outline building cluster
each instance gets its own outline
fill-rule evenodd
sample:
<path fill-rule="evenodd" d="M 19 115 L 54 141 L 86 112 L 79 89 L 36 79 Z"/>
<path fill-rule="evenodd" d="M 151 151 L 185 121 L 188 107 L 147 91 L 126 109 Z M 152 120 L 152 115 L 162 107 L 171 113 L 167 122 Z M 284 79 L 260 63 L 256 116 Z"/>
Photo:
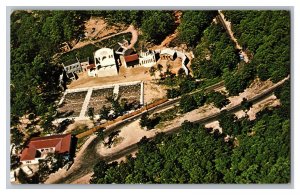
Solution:
<path fill-rule="evenodd" d="M 182 62 L 182 67 L 188 76 L 189 72 L 187 65 L 190 60 L 183 52 L 175 50 L 170 48 L 166 48 L 161 50 L 151 50 L 144 48 L 138 53 L 132 49 L 127 49 L 128 41 L 124 40 L 120 43 L 119 43 L 113 48 L 102 48 L 94 52 L 94 56 L 93 63 L 90 63 L 90 60 L 85 61 L 81 62 L 77 59 L 75 63 L 68 65 L 64 65 L 64 69 L 68 78 L 75 80 L 76 78 L 76 74 L 80 72 L 87 72 L 88 76 L 95 77 L 102 77 L 113 76 L 118 75 L 120 65 L 128 68 L 137 66 L 150 67 L 155 65 L 159 59 L 166 60 L 174 60 L 177 58 L 181 58 Z"/>
<path fill-rule="evenodd" d="M 63 154 L 68 158 L 70 154 L 71 148 L 71 134 L 64 134 L 62 135 L 55 135 L 43 137 L 40 137 L 32 138 L 26 146 L 25 149 L 22 150 L 20 158 L 20 162 L 27 165 L 32 164 L 38 164 L 40 159 L 45 159 L 48 154 L 51 153 L 58 153 Z"/>

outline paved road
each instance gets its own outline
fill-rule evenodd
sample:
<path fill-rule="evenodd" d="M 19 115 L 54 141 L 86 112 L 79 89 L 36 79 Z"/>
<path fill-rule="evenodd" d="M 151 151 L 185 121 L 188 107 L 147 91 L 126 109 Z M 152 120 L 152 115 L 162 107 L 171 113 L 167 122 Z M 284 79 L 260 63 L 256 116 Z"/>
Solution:
<path fill-rule="evenodd" d="M 118 159 L 127 154 L 129 154 L 138 149 L 135 144 L 127 147 L 112 156 L 108 157 L 103 156 L 99 155 L 95 148 L 99 141 L 96 137 L 86 148 L 82 151 L 81 158 L 76 160 L 72 167 L 66 174 L 62 175 L 60 179 L 57 180 L 53 183 L 70 183 L 74 181 L 91 172 L 93 167 L 98 161 L 99 159 L 103 159 L 109 162 Z M 166 102 L 148 110 L 147 112 L 151 113 L 160 111 L 172 107 L 180 101 L 180 97 Z M 139 119 L 143 113 L 134 116 L 123 121 L 117 123 L 105 129 L 105 131 L 107 134 L 117 129 L 121 128 L 131 121 Z M 224 82 L 222 81 L 205 88 L 204 90 L 207 92 L 218 89 L 224 87 Z M 202 90 L 197 90 L 189 94 L 195 93 Z"/>
<path fill-rule="evenodd" d="M 82 155 L 82 162 L 79 166 L 72 170 L 72 172 L 64 177 L 56 181 L 55 183 L 70 183 L 92 172 L 94 166 L 100 159 L 104 160 L 108 162 L 116 160 L 133 152 L 138 150 L 137 144 L 133 144 L 109 156 L 103 156 L 99 154 L 96 150 L 96 146 L 99 142 L 99 138 L 95 138 L 88 146 Z M 276 84 L 267 90 L 248 100 L 254 104 L 268 97 L 273 94 L 274 90 L 278 87 L 282 85 L 288 78 Z M 204 118 L 194 121 L 194 123 L 205 124 L 217 120 L 221 113 L 216 113 Z M 240 104 L 227 109 L 230 113 L 234 113 L 242 109 Z M 165 133 L 170 134 L 180 131 L 180 126 L 170 129 Z M 108 130 L 112 130 L 116 128 L 112 128 Z"/>

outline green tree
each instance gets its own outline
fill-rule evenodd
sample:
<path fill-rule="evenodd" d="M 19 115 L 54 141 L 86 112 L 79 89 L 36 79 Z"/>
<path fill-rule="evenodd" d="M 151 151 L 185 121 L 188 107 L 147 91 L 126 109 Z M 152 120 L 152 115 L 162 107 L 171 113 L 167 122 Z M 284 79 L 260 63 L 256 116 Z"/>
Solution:
<path fill-rule="evenodd" d="M 14 127 L 10 129 L 11 137 L 11 143 L 16 144 L 14 145 L 18 148 L 22 148 L 22 146 L 24 142 L 24 137 L 25 137 L 24 133 L 21 132 L 18 128 Z"/>
<path fill-rule="evenodd" d="M 249 111 L 253 104 L 251 103 L 253 102 L 250 102 L 245 98 L 244 97 L 241 103 L 242 109 L 247 113 Z"/>
<path fill-rule="evenodd" d="M 228 113 L 226 110 L 222 110 L 224 111 L 221 111 L 221 115 L 218 120 L 221 128 L 223 129 L 223 133 L 226 135 L 232 136 L 236 136 L 240 134 L 242 129 L 240 126 L 240 124 L 235 114 Z"/>
<path fill-rule="evenodd" d="M 161 64 L 158 64 L 157 67 L 157 69 L 159 72 L 161 74 L 163 67 Z"/>
<path fill-rule="evenodd" d="M 202 92 L 198 92 L 194 94 L 193 93 L 193 97 L 198 107 L 203 106 L 206 101 L 206 97 L 204 93 Z"/>
<path fill-rule="evenodd" d="M 197 103 L 192 96 L 188 95 L 183 95 L 180 100 L 180 102 L 179 106 L 183 113 L 189 112 L 190 111 L 196 108 L 197 107 Z"/>
<path fill-rule="evenodd" d="M 155 81 L 156 79 L 155 73 L 157 69 L 153 66 L 149 69 L 150 76 L 154 76 L 155 77 Z"/>
<path fill-rule="evenodd" d="M 178 77 L 182 78 L 186 76 L 185 72 L 183 68 L 180 68 L 178 71 L 177 76 L 178 74 Z"/>
<path fill-rule="evenodd" d="M 17 177 L 20 183 L 23 184 L 30 184 L 31 183 L 30 179 L 27 175 L 23 170 L 24 169 L 19 169 L 19 171 Z"/>
<path fill-rule="evenodd" d="M 146 127 L 148 131 L 149 130 L 150 130 L 154 128 L 159 122 L 161 118 L 158 116 L 154 116 L 150 118 L 148 114 L 149 113 L 143 113 L 140 120 L 140 126 L 142 127 Z"/>
<path fill-rule="evenodd" d="M 96 131 L 96 134 L 99 139 L 99 140 L 103 141 L 105 137 L 105 135 L 104 128 L 100 128 L 100 129 Z"/>
<path fill-rule="evenodd" d="M 88 110 L 88 116 L 89 116 L 92 121 L 94 117 L 94 108 L 93 107 L 89 107 Z"/>
<path fill-rule="evenodd" d="M 167 98 L 175 98 L 181 95 L 180 91 L 177 89 L 171 88 L 173 89 L 167 89 Z"/>
<path fill-rule="evenodd" d="M 103 183 L 103 178 L 105 177 L 105 173 L 109 168 L 109 166 L 105 161 L 101 160 L 94 166 L 93 170 L 94 172 L 91 179 L 90 180 L 91 183 Z"/>
<path fill-rule="evenodd" d="M 146 40 L 148 40 L 155 43 L 159 43 L 168 35 L 173 32 L 175 23 L 173 13 L 170 11 L 160 11 L 146 10 L 148 11 L 144 11 L 142 22 L 141 29 Z"/>
<path fill-rule="evenodd" d="M 100 109 L 99 116 L 100 114 L 100 119 L 103 119 L 108 120 L 109 119 L 109 115 L 111 108 L 107 107 L 105 105 Z"/>
<path fill-rule="evenodd" d="M 179 30 L 179 38 L 184 42 L 188 44 L 188 45 L 195 46 L 196 44 L 199 40 L 202 34 L 206 27 L 208 27 L 212 20 L 217 14 L 217 11 L 204 11 L 196 10 L 198 11 L 192 10 L 194 11 L 184 11 L 182 17 L 181 22 L 178 28 Z"/>
<path fill-rule="evenodd" d="M 220 109 L 224 107 L 225 106 L 231 102 L 227 99 L 226 95 L 223 94 L 219 92 L 212 92 L 207 95 L 208 98 L 207 99 L 208 104 L 209 103 L 213 103 L 214 105 L 215 106 Z"/>

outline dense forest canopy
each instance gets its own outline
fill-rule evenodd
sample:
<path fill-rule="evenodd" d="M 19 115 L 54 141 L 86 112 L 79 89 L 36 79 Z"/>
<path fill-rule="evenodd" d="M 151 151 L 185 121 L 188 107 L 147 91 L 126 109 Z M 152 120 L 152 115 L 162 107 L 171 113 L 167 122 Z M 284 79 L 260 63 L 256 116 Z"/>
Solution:
<path fill-rule="evenodd" d="M 239 61 L 239 57 L 229 36 L 222 25 L 213 23 L 204 30 L 203 35 L 199 43 L 195 49 L 195 58 L 192 64 L 192 68 L 194 76 L 198 78 L 207 78 L 209 79 L 222 76 L 222 75 L 226 70 L 230 70 L 230 71 L 235 69 Z"/>
<path fill-rule="evenodd" d="M 97 164 L 94 168 L 94 174 L 90 183 L 201 183 L 290 183 L 290 127 L 289 118 L 284 118 L 280 116 L 279 108 L 271 110 L 266 110 L 259 113 L 256 121 L 249 121 L 248 117 L 237 120 L 224 113 L 224 119 L 221 124 L 224 131 L 228 133 L 231 128 L 237 128 L 241 131 L 235 131 L 235 135 L 236 139 L 232 138 L 227 142 L 224 141 L 225 133 L 221 134 L 217 131 L 213 132 L 200 125 L 187 122 L 183 124 L 179 132 L 172 135 L 158 135 L 152 140 L 143 139 L 140 143 L 138 152 L 135 158 L 128 156 L 126 162 L 108 164 L 102 161 Z"/>
<path fill-rule="evenodd" d="M 57 11 L 14 11 L 11 15 L 11 90 L 11 111 L 12 117 L 18 117 L 28 113 L 34 113 L 38 115 L 42 115 L 52 109 L 51 107 L 60 89 L 58 87 L 58 79 L 62 69 L 53 61 L 52 56 L 58 51 L 60 43 L 76 38 L 82 31 L 82 24 L 86 16 L 76 11 Z"/>
<path fill-rule="evenodd" d="M 11 15 L 11 40 L 10 44 L 11 72 L 11 123 L 17 122 L 17 118 L 25 114 L 32 113 L 40 116 L 49 112 L 54 113 L 53 104 L 61 90 L 58 86 L 58 79 L 62 69 L 52 57 L 59 51 L 60 44 L 77 39 L 83 34 L 83 23 L 92 16 L 100 16 L 110 24 L 132 24 L 142 32 L 140 38 L 155 44 L 160 44 L 164 38 L 178 30 L 178 39 L 192 48 L 195 57 L 191 64 L 193 76 L 177 76 L 176 86 L 167 92 L 168 99 L 183 96 L 178 107 L 183 114 L 207 103 L 212 103 L 220 109 L 229 103 L 227 97 L 233 95 L 237 95 L 250 85 L 257 76 L 262 80 L 270 79 L 275 83 L 290 74 L 290 11 L 223 11 L 225 18 L 231 22 L 234 35 L 251 60 L 246 64 L 239 55 L 240 51 L 236 49 L 226 30 L 218 20 L 214 20 L 218 13 L 214 11 L 182 11 L 181 23 L 177 26 L 174 11 L 141 10 L 125 11 L 101 11 L 97 10 L 87 11 L 43 11 L 14 11 Z M 276 90 L 275 94 L 280 101 L 281 105 L 272 109 L 266 109 L 258 113 L 255 120 L 250 121 L 247 115 L 239 119 L 231 113 L 223 111 L 218 119 L 223 132 L 213 131 L 201 125 L 188 122 L 184 122 L 179 132 L 171 135 L 159 134 L 152 140 L 144 138 L 139 142 L 139 149 L 136 157 L 128 156 L 126 161 L 109 163 L 101 161 L 94 167 L 94 173 L 90 183 L 286 183 L 290 182 L 290 84 L 287 82 Z M 210 81 L 214 79 L 222 79 L 228 92 L 226 95 L 216 92 L 208 93 L 199 92 L 190 96 L 186 94 L 194 90 L 205 81 Z M 15 130 L 13 142 L 19 142 L 23 134 Z M 247 111 L 251 105 L 245 99 L 242 106 Z M 46 130 L 52 123 L 51 118 L 43 123 Z M 89 53 L 96 47 L 88 46 L 84 52 Z M 79 50 L 74 50 L 66 59 L 78 54 Z M 231 136 L 224 139 L 227 135 Z"/>
<path fill-rule="evenodd" d="M 185 43 L 189 46 L 195 46 L 200 39 L 204 30 L 209 26 L 212 21 L 213 18 L 218 14 L 217 11 L 202 11 L 198 10 L 200 11 L 183 11 L 181 22 L 179 26 L 178 25 L 179 35 L 179 39 Z"/>
<path fill-rule="evenodd" d="M 135 158 L 128 156 L 126 161 L 119 163 L 107 163 L 101 160 L 94 168 L 94 173 L 90 183 L 237 183 L 290 183 L 290 89 L 288 81 L 283 86 L 277 89 L 275 93 L 281 102 L 281 106 L 271 109 L 266 109 L 258 113 L 254 121 L 250 121 L 247 115 L 239 119 L 234 115 L 225 111 L 221 113 L 219 120 L 223 133 L 207 129 L 200 125 L 187 122 L 183 124 L 179 132 L 172 135 L 159 134 L 152 140 L 142 139 L 139 144 L 139 150 Z M 289 12 L 283 11 L 224 11 L 226 19 L 232 20 L 233 31 L 250 57 L 250 63 L 243 62 L 223 26 L 219 23 L 207 22 L 204 29 L 193 27 L 188 30 L 194 29 L 193 33 L 202 35 L 198 39 L 193 36 L 189 36 L 189 31 L 181 33 L 181 39 L 196 45 L 194 50 L 195 58 L 192 64 L 193 73 L 196 78 L 209 79 L 221 76 L 230 95 L 236 95 L 248 87 L 256 76 L 263 80 L 270 79 L 276 82 L 289 75 L 290 57 L 290 21 Z M 225 95 L 212 93 L 208 95 L 199 93 L 191 97 L 186 95 L 180 102 L 180 108 L 184 113 L 202 105 L 206 101 L 210 101 L 221 107 L 227 103 Z M 179 30 L 184 31 L 183 26 L 193 23 L 193 17 L 197 18 L 197 13 L 186 12 Z M 175 97 L 181 94 L 175 89 L 168 91 L 168 96 Z M 243 99 L 243 109 L 247 112 L 252 105 Z M 231 136 L 224 140 L 227 135 Z"/>
<path fill-rule="evenodd" d="M 227 89 L 230 95 L 237 95 L 250 85 L 254 78 L 257 76 L 262 80 L 266 80 L 270 78 L 273 82 L 277 82 L 290 74 L 290 13 L 286 11 L 229 11 L 222 11 L 227 19 L 231 22 L 232 29 L 235 37 L 246 53 L 250 57 L 250 62 L 246 64 L 239 57 L 239 51 L 235 49 L 233 43 L 223 27 L 220 23 L 216 24 L 212 22 L 209 27 L 204 30 L 203 35 L 201 39 L 194 50 L 195 56 L 192 65 L 193 73 L 195 77 L 209 79 L 216 77 L 223 77 Z"/>
<path fill-rule="evenodd" d="M 282 79 L 288 75 L 290 70 L 290 52 L 291 40 L 290 36 L 291 32 L 290 11 L 224 11 L 224 15 L 232 22 L 232 27 L 236 37 L 240 43 L 241 46 L 250 53 L 253 57 L 251 64 L 256 67 L 257 75 L 263 80 L 271 79 L 272 81 L 276 82 Z"/>

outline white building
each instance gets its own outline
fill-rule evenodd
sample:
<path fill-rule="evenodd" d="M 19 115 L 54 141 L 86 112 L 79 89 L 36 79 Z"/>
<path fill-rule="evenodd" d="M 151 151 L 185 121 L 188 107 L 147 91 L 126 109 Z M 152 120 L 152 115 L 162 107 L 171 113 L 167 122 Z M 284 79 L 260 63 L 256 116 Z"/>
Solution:
<path fill-rule="evenodd" d="M 49 153 L 53 153 L 55 152 L 65 154 L 69 154 L 71 147 L 71 134 L 65 134 L 61 135 L 55 135 L 44 137 L 40 137 L 32 138 L 29 142 L 27 146 L 22 150 L 20 158 L 20 162 L 22 162 L 22 164 L 37 164 L 39 163 L 38 159 L 44 159 L 47 155 Z"/>
<path fill-rule="evenodd" d="M 147 50 L 149 49 L 146 50 L 142 49 L 144 50 L 141 50 L 139 57 L 139 62 L 141 66 L 147 67 L 151 67 L 156 64 L 155 52 L 151 51 Z"/>
<path fill-rule="evenodd" d="M 64 69 L 66 72 L 67 77 L 70 79 L 75 80 L 75 78 L 76 80 L 75 73 L 79 73 L 82 72 L 82 68 L 80 63 L 77 59 L 77 61 L 72 63 L 68 65 L 65 65 L 63 64 Z"/>
<path fill-rule="evenodd" d="M 186 56 L 184 52 L 183 52 L 168 48 L 167 48 L 160 50 L 160 58 L 163 60 L 175 60 L 177 58 L 181 58 L 181 63 L 182 67 L 185 72 L 186 76 L 187 75 L 189 74 L 189 70 L 188 70 L 187 66 L 190 61 L 190 59 Z"/>
<path fill-rule="evenodd" d="M 118 75 L 118 71 L 115 58 L 114 59 L 114 54 L 113 49 L 107 48 L 102 48 L 98 50 L 97 50 L 94 55 L 94 59 L 96 68 L 95 72 L 96 76 L 100 77 L 113 76 Z"/>

